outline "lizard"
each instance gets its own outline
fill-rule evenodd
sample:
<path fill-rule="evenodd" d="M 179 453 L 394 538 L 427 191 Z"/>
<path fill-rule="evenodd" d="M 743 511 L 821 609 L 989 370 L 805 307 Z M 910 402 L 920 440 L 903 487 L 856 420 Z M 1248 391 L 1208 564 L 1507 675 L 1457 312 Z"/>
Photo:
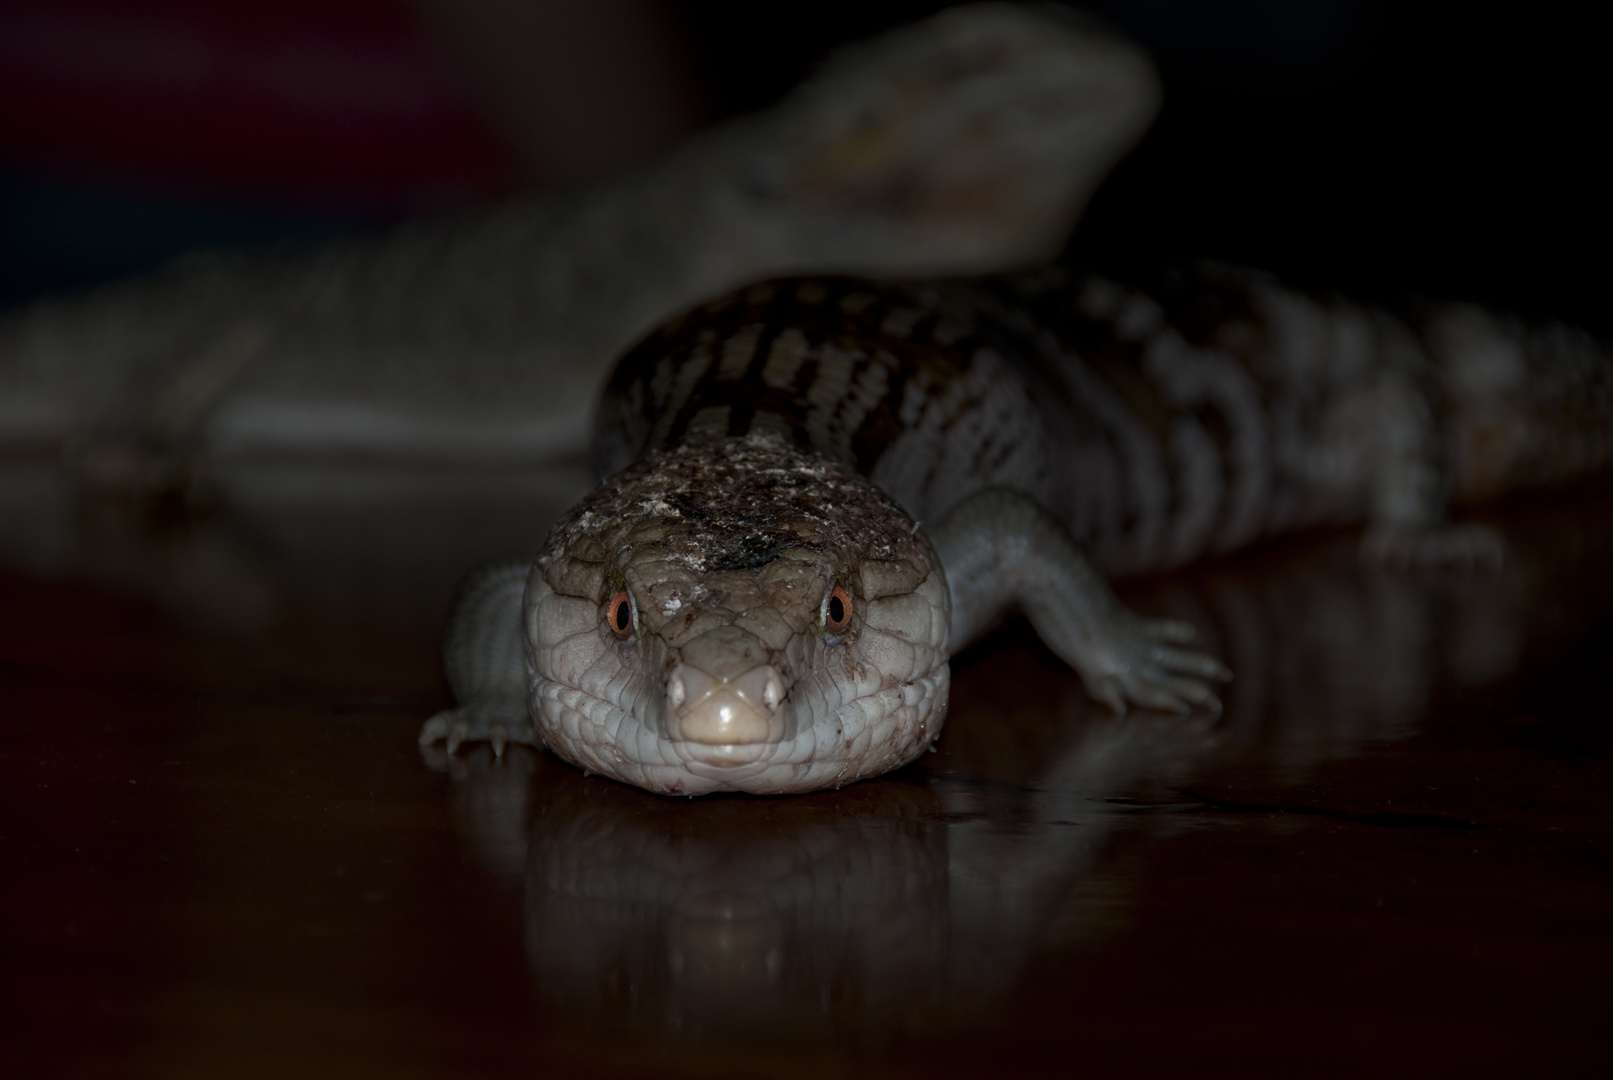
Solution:
<path fill-rule="evenodd" d="M 542 745 L 581 768 L 664 794 L 791 793 L 839 786 L 905 765 L 934 744 L 946 714 L 950 657 L 1017 612 L 1111 709 L 1220 710 L 1216 687 L 1232 672 L 1193 645 L 1191 624 L 1136 615 L 1116 599 L 1109 578 L 1167 570 L 1305 527 L 1363 521 L 1362 558 L 1394 566 L 1500 564 L 1505 545 L 1492 529 L 1449 522 L 1448 506 L 1613 465 L 1613 352 L 1589 334 L 1558 324 L 1531 325 L 1466 304 L 1427 304 L 1400 312 L 1287 288 L 1270 275 L 1206 263 L 1140 283 L 1058 269 L 1004 277 L 902 283 L 813 276 L 748 285 L 669 322 L 623 356 L 599 405 L 592 459 L 601 483 L 556 523 L 535 558 L 488 564 L 463 583 L 445 632 L 445 669 L 458 705 L 426 721 L 420 742 Z"/>
<path fill-rule="evenodd" d="M 656 162 L 577 191 L 524 193 L 500 203 L 302 250 L 194 253 L 166 269 L 76 296 L 46 299 L 0 317 L 0 455 L 61 455 L 88 489 L 121 497 L 178 494 L 190 501 L 231 485 L 238 464 L 313 457 L 506 468 L 585 458 L 588 415 L 612 360 L 648 330 L 695 303 L 759 278 L 812 271 L 907 277 L 985 273 L 1052 260 L 1101 180 L 1144 134 L 1160 105 L 1160 81 L 1145 51 L 1094 21 L 1046 5 L 967 4 L 838 50 L 779 104 L 704 131 Z"/>

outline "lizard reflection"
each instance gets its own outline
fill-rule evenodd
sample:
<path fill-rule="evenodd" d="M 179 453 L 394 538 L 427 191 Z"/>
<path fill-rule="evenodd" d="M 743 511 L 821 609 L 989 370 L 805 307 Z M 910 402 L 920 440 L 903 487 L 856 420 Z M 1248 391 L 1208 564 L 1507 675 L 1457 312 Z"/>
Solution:
<path fill-rule="evenodd" d="M 1529 649 L 1561 643 L 1613 609 L 1613 518 L 1602 498 L 1536 509 L 1508 526 L 1514 561 L 1500 576 L 1382 576 L 1360 569 L 1348 539 L 1324 540 L 1298 552 L 1164 581 L 1131 594 L 1146 610 L 1193 619 L 1241 672 L 1221 717 L 1109 716 L 1090 704 L 1076 679 L 1028 646 L 981 652 L 959 664 L 949 727 L 937 753 L 891 777 L 831 792 L 788 798 L 664 799 L 578 772 L 525 752 L 496 767 L 485 752 L 450 762 L 461 829 L 487 868 L 522 892 L 527 956 L 547 1002 L 588 1024 L 689 1038 L 870 1039 L 972 1023 L 1005 1002 L 1032 957 L 1048 943 L 1102 939 L 1116 906 L 1092 898 L 1126 894 L 1125 869 L 1104 856 L 1118 833 L 1166 812 L 1187 828 L 1219 808 L 1192 793 L 1196 779 L 1232 763 L 1289 782 L 1372 741 L 1410 737 L 1440 694 L 1495 682 L 1523 663 Z"/>

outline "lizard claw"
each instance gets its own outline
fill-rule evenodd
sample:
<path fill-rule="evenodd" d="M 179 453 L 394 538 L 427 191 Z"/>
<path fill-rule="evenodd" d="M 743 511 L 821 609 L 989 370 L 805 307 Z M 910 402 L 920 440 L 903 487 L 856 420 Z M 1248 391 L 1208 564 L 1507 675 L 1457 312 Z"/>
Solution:
<path fill-rule="evenodd" d="M 1114 676 L 1109 676 L 1087 686 L 1091 697 L 1105 705 L 1118 716 L 1124 716 L 1127 711 L 1126 693 L 1120 679 Z"/>
<path fill-rule="evenodd" d="M 1154 709 L 1182 714 L 1199 707 L 1219 716 L 1223 706 L 1209 682 L 1231 680 L 1232 672 L 1214 657 L 1161 641 L 1184 642 L 1195 636 L 1191 625 L 1174 620 L 1144 619 L 1122 608 L 1104 629 L 1102 636 L 1075 664 L 1093 697 L 1121 716 L 1125 714 L 1128 702 Z"/>
<path fill-rule="evenodd" d="M 527 714 L 525 700 L 517 698 L 491 698 L 477 700 L 434 715 L 422 726 L 418 741 L 423 748 L 444 741 L 447 754 L 452 757 L 464 743 L 485 741 L 490 743 L 496 757 L 502 757 L 509 743 L 540 745 L 534 728 Z"/>

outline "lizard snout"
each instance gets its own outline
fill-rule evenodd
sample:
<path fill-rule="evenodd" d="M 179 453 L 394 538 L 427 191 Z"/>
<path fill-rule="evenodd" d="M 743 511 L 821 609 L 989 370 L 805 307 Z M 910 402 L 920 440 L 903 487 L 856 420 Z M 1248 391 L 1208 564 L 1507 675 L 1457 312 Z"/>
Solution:
<path fill-rule="evenodd" d="M 771 664 L 758 664 L 732 678 L 723 679 L 686 662 L 676 666 L 667 678 L 667 735 L 675 742 L 698 744 L 700 749 L 690 747 L 711 764 L 742 764 L 755 756 L 740 751 L 781 741 L 784 734 L 781 712 L 785 691 L 782 676 Z"/>

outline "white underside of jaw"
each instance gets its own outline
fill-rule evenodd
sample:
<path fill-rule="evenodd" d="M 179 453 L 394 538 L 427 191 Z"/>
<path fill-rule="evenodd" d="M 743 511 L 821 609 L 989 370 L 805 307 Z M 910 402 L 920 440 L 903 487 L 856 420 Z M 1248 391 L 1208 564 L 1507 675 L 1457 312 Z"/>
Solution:
<path fill-rule="evenodd" d="M 948 665 L 943 664 L 911 681 L 862 695 L 802 726 L 795 738 L 764 747 L 756 760 L 736 765 L 711 764 L 697 759 L 709 756 L 661 737 L 618 704 L 537 676 L 531 684 L 531 710 L 545 744 L 562 758 L 583 769 L 664 794 L 697 795 L 727 791 L 761 794 L 794 794 L 836 787 L 898 768 L 914 760 L 934 743 L 945 717 L 950 682 Z"/>

